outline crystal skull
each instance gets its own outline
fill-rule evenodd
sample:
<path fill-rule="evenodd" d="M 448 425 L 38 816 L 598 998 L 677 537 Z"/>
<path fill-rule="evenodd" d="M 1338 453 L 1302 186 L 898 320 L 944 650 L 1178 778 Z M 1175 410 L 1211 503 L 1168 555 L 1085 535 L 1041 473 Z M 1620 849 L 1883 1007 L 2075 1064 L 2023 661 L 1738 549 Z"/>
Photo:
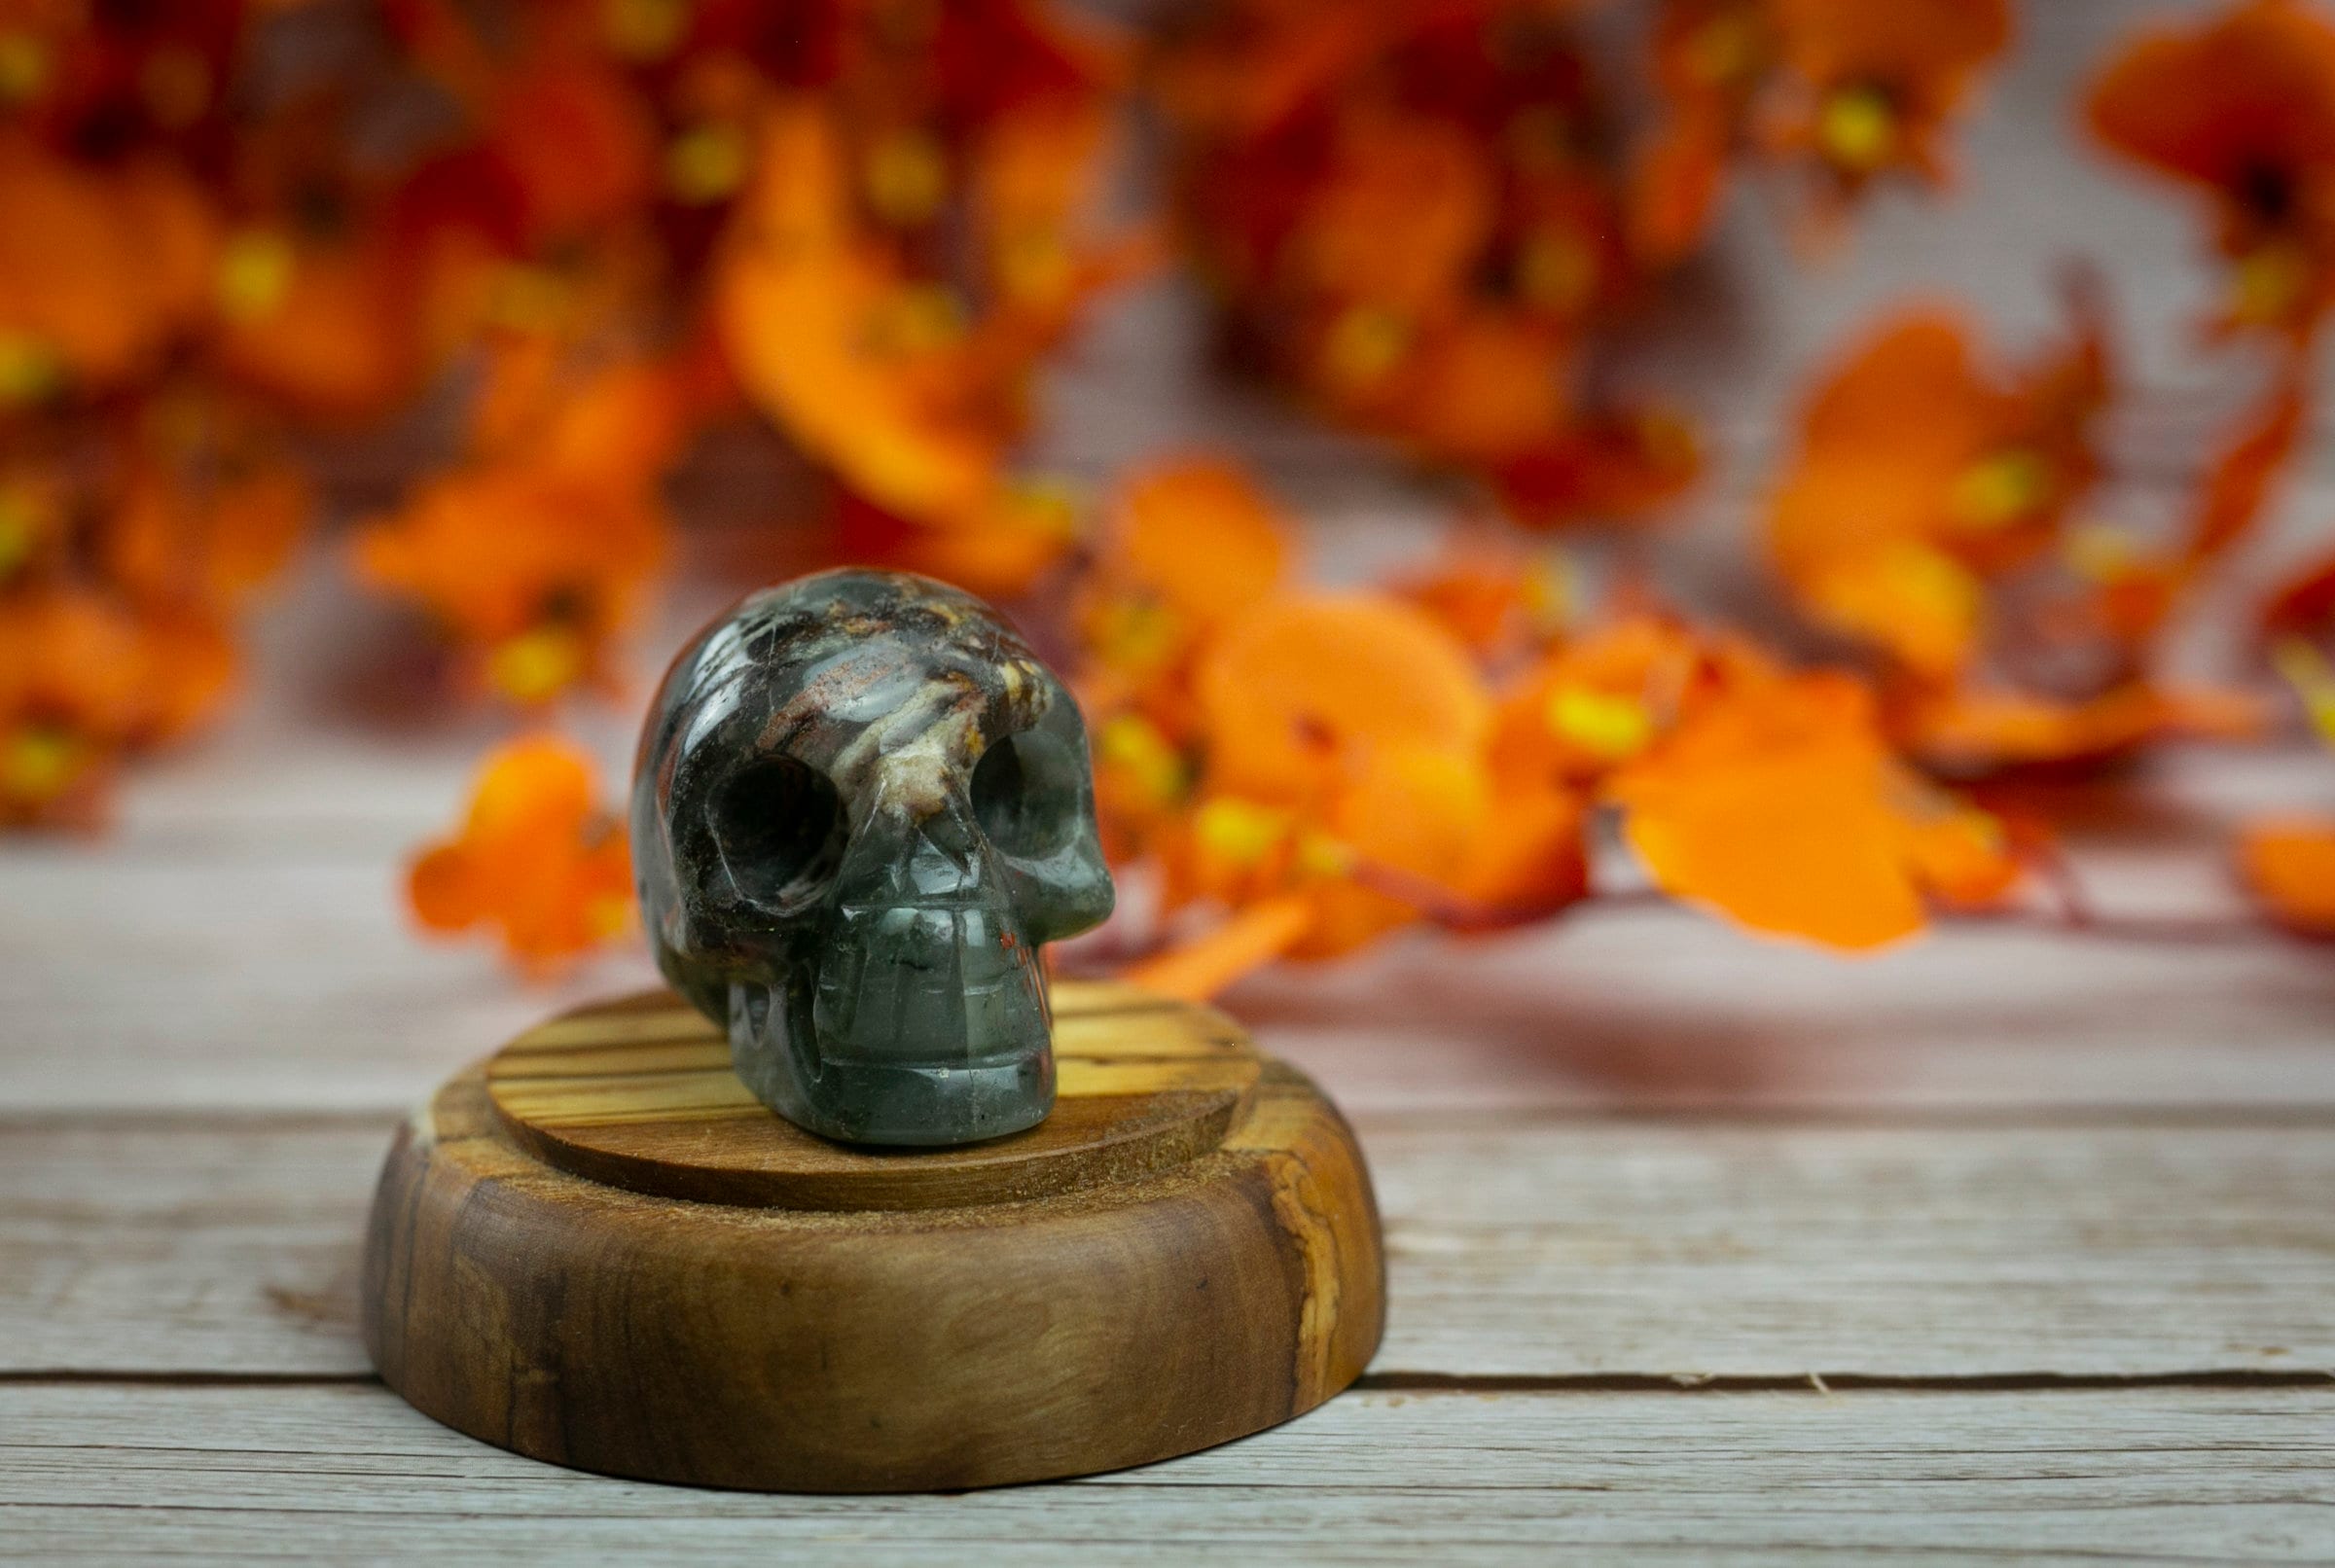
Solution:
<path fill-rule="evenodd" d="M 1038 1123 L 1054 1103 L 1049 1009 L 1038 945 L 1095 926 L 1110 912 L 1114 893 L 1097 838 L 1085 726 L 1072 695 L 986 604 L 914 574 L 848 570 L 818 574 L 752 594 L 698 636 L 668 670 L 642 734 L 631 802 L 632 845 L 645 922 L 662 973 L 693 1004 L 727 1028 L 735 1069 L 760 1100 L 798 1124 L 835 1140 L 880 1145 L 952 1145 L 1002 1135 Z"/>

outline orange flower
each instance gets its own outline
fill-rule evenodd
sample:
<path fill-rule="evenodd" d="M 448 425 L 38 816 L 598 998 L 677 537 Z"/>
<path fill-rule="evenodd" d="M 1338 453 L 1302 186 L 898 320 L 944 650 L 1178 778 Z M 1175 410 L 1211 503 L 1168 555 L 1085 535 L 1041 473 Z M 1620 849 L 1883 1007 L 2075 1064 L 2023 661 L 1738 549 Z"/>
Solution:
<path fill-rule="evenodd" d="M 37 573 L 55 569 L 71 541 L 71 487 L 54 466 L 28 462 L 0 469 L 0 590 Z"/>
<path fill-rule="evenodd" d="M 1282 577 L 1290 548 L 1286 518 L 1239 469 L 1219 460 L 1196 456 L 1156 465 L 1133 476 L 1109 511 L 1102 535 L 1073 600 L 1072 624 L 1083 650 L 1077 687 L 1093 720 L 1096 782 L 1106 845 L 1115 858 L 1132 859 L 1146 852 L 1184 809 L 1198 770 L 1197 751 L 1203 729 L 1192 689 L 1193 663 L 1208 638 L 1231 619 L 1273 593 Z"/>
<path fill-rule="evenodd" d="M 355 563 L 362 579 L 418 601 L 453 640 L 478 654 L 485 684 L 513 702 L 541 703 L 579 684 L 606 680 L 605 646 L 635 615 L 643 589 L 663 561 L 667 524 L 654 485 L 678 435 L 672 386 L 657 368 L 622 365 L 586 374 L 577 383 L 529 381 L 525 397 L 490 395 L 481 402 L 482 458 L 423 483 L 398 512 L 370 525 L 355 539 Z"/>
<path fill-rule="evenodd" d="M 381 416 L 416 386 L 423 367 L 415 325 L 417 303 L 411 271 L 385 240 L 312 239 L 265 224 L 234 232 L 222 243 L 215 271 L 217 363 L 246 386 L 293 411 L 344 424 Z"/>
<path fill-rule="evenodd" d="M 2088 322 L 2076 342 L 2021 374 L 1991 374 L 1974 362 L 1968 330 L 1949 311 L 1924 308 L 1901 312 L 1867 337 L 1824 382 L 1803 417 L 1799 449 L 1771 505 L 1768 539 L 1778 569 L 1800 606 L 1821 624 L 1881 649 L 1912 671 L 1933 678 L 1949 677 L 1972 659 L 1985 624 L 1985 580 L 2031 559 L 2051 544 L 2067 510 L 2098 471 L 2091 428 L 2106 395 L 2099 330 Z"/>
<path fill-rule="evenodd" d="M 1481 661 L 1495 665 L 1507 656 L 1537 645 L 1561 631 L 1575 611 L 1573 570 L 1564 556 L 1553 550 L 1527 553 L 1497 538 L 1469 535 L 1450 541 L 1441 559 L 1427 570 L 1397 581 L 1396 592 L 1434 618 Z"/>
<path fill-rule="evenodd" d="M 877 506 L 909 521 L 938 525 L 977 523 L 1004 509 L 1003 444 L 1014 413 L 1009 389 L 995 380 L 970 338 L 957 298 L 949 288 L 905 278 L 854 231 L 842 145 L 822 109 L 798 101 L 777 107 L 769 118 L 756 180 L 742 200 L 713 285 L 724 341 L 744 389 L 796 442 Z"/>
<path fill-rule="evenodd" d="M 1747 143 L 1769 156 L 1802 160 L 1823 180 L 1820 196 L 1828 206 L 1853 197 L 1886 173 L 1906 172 L 1936 182 L 1943 173 L 1942 131 L 1969 97 L 1981 69 L 2002 54 L 2010 34 L 2006 0 L 1918 0 L 1875 7 L 1856 0 L 1666 0 L 1654 26 L 1655 78 L 1666 115 L 1633 168 L 1630 213 L 1634 249 L 1647 263 L 1669 266 L 1689 252 L 1707 230 L 1732 154 Z"/>
<path fill-rule="evenodd" d="M 2299 934 L 2335 939 L 2335 819 L 2320 814 L 2269 817 L 2247 825 L 2240 835 L 2236 855 L 2241 875 L 2272 919 Z M 2305 715 L 2325 744 L 2335 747 L 2335 670 L 2317 647 L 2305 639 L 2300 624 L 2290 622 L 2274 647 L 2274 659 L 2300 697 Z M 2320 574 L 2306 574 L 2281 601 L 2274 602 L 2274 613 L 2303 611 L 2316 620 L 2324 614 L 2311 604 Z M 2311 629 L 2324 631 L 2323 622 Z"/>
<path fill-rule="evenodd" d="M 1239 468 L 1218 460 L 1195 457 L 1155 465 L 1130 478 L 1109 517 L 1076 604 L 1075 622 L 1089 659 L 1088 701 L 1105 712 L 1131 702 L 1146 707 L 1181 733 L 1188 732 L 1183 675 L 1201 638 L 1273 591 L 1283 576 L 1290 549 L 1288 521 Z"/>
<path fill-rule="evenodd" d="M 1374 594 L 1306 594 L 1271 599 L 1235 621 L 1206 652 L 1195 684 L 1210 741 L 1210 782 L 1275 800 L 1302 800 L 1362 753 L 1388 748 L 1470 750 L 1489 738 L 1491 703 L 1464 651 L 1434 624 L 1411 608 Z"/>
<path fill-rule="evenodd" d="M 425 482 L 399 512 L 369 526 L 356 540 L 356 567 L 366 582 L 418 600 L 456 641 L 482 651 L 486 683 L 512 701 L 546 701 L 576 684 L 604 678 L 604 643 L 634 615 L 642 586 L 663 560 L 665 526 L 659 508 L 642 494 L 612 494 L 594 477 L 512 464 L 459 471 Z"/>
<path fill-rule="evenodd" d="M 1364 108 L 1335 125 L 1329 161 L 1296 220 L 1282 267 L 1287 287 L 1341 307 L 1380 309 L 1400 320 L 1417 321 L 1448 307 L 1491 236 L 1496 214 L 1496 172 L 1462 129 L 1421 117 L 1402 117 Z"/>
<path fill-rule="evenodd" d="M 1500 502 L 1533 524 L 1637 515 L 1673 494 L 1691 472 L 1691 442 L 1642 443 L 1652 425 L 1634 414 L 1587 406 L 1579 391 L 1585 335 L 1637 284 L 1621 227 L 1618 181 L 1599 154 L 1607 132 L 1589 66 L 1561 8 L 1505 0 L 1354 9 L 1236 0 L 1204 10 L 1163 49 L 1157 75 L 1180 136 L 1178 186 L 1187 237 L 1239 332 L 1238 346 L 1339 421 L 1387 437 L 1421 459 L 1480 475 Z"/>
<path fill-rule="evenodd" d="M 1640 614 L 1607 624 L 1550 648 L 1504 698 L 1491 757 L 1501 777 L 1558 783 L 1580 798 L 1621 807 L 1624 835 L 1664 892 L 1709 906 L 1744 926 L 1847 947 L 1870 946 L 1919 928 L 1924 897 L 1960 904 L 1991 903 L 2017 879 L 2018 866 L 1997 824 L 1919 779 L 1894 757 L 1869 690 L 1842 673 L 1788 674 L 1740 639 L 1704 633 L 1666 617 Z"/>
<path fill-rule="evenodd" d="M 636 215 L 654 189 L 655 128 L 648 109 L 615 70 L 560 51 L 547 51 L 501 71 L 488 91 L 485 145 L 521 199 L 517 219 L 529 244 L 578 236 Z"/>
<path fill-rule="evenodd" d="M 431 932 L 456 934 L 486 926 L 499 937 L 509 956 L 525 969 L 539 973 L 625 935 L 632 923 L 631 881 L 627 838 L 620 823 L 598 804 L 591 758 L 554 736 L 533 736 L 506 744 L 489 755 L 482 766 L 460 834 L 424 848 L 410 865 L 407 893 L 415 917 Z"/>
<path fill-rule="evenodd" d="M 1771 0 L 1779 60 L 1790 89 L 1764 131 L 1773 146 L 1813 156 L 1842 190 L 1853 192 L 1884 170 L 1903 167 L 1934 180 L 1942 174 L 1941 128 L 1967 101 L 1981 69 L 2003 53 L 2010 39 L 2008 0 L 1900 0 L 1881 8 L 1853 0 Z"/>
<path fill-rule="evenodd" d="M 1577 413 L 1565 431 L 1498 463 L 1489 474 L 1494 492 L 1510 515 L 1527 527 L 1547 528 L 1578 517 L 1608 521 L 1641 519 L 1677 499 L 1702 473 L 1702 455 L 1695 429 L 1680 413 L 1660 406 L 1624 406 Z"/>
<path fill-rule="evenodd" d="M 132 472 L 99 533 L 97 552 L 109 580 L 145 602 L 184 600 L 231 611 L 280 571 L 306 533 L 315 501 L 307 481 L 277 454 L 244 450 L 219 451 L 207 448 L 184 454 L 185 465 L 144 461 Z"/>
<path fill-rule="evenodd" d="M 1190 804 L 1159 838 L 1170 905 L 1204 899 L 1236 912 L 1138 974 L 1154 983 L 1209 989 L 1275 956 L 1326 957 L 1347 952 L 1401 925 L 1426 918 L 1464 928 L 1555 911 L 1586 887 L 1578 798 L 1545 784 L 1511 790 L 1489 766 L 1490 699 L 1461 647 L 1417 610 L 1375 594 L 1296 594 L 1266 600 L 1229 623 L 1203 650 L 1196 685 L 1205 739 Z"/>
<path fill-rule="evenodd" d="M 1096 187 L 1115 147 L 1112 116 L 1105 102 L 1040 105 L 1003 116 L 981 133 L 968 153 L 967 200 L 981 230 L 983 272 L 1002 310 L 1027 322 L 1021 333 L 1030 352 L 1052 345 L 1074 322 L 1078 308 L 1102 289 L 1155 265 L 1160 241 L 1146 229 L 1097 245 L 1080 243 L 1080 216 L 1096 199 Z"/>
<path fill-rule="evenodd" d="M 96 171 L 54 157 L 19 134 L 0 131 L 0 205 L 9 216 L 0 227 L 0 410 L 45 399 L 69 385 L 108 386 L 154 367 L 167 343 L 198 320 L 205 305 L 217 225 L 203 199 L 189 183 L 160 164 L 137 162 L 117 171 Z"/>
<path fill-rule="evenodd" d="M 1726 161 L 1742 139 L 1759 92 L 1776 68 L 1776 20 L 1767 0 L 1664 0 L 1654 19 L 1651 42 L 1655 82 L 1665 113 L 1657 132 L 1638 153 L 1632 174 L 1630 217 L 1634 250 L 1647 262 L 1666 267 L 1688 255 L 1707 230 L 1723 183 Z"/>
<path fill-rule="evenodd" d="M 1643 751 L 1674 725 L 1689 697 L 1712 678 L 1710 648 L 1691 628 L 1668 617 L 1649 615 L 1627 616 L 1552 646 L 1510 686 L 1500 704 L 1492 749 L 1493 765 L 1508 776 L 1556 779 L 1584 791 Z"/>
<path fill-rule="evenodd" d="M 2335 27 L 2318 9 L 2290 0 L 2246 0 L 2195 28 L 2155 30 L 2139 35 L 2094 82 L 2085 107 L 2090 128 L 2108 147 L 2159 174 L 2190 186 L 2212 204 L 2217 247 L 2232 266 L 2220 326 L 2307 338 L 2335 298 Z"/>
<path fill-rule="evenodd" d="M 55 588 L 14 593 L 0 600 L 0 824 L 94 821 L 114 766 L 126 752 L 173 737 L 208 710 L 233 676 L 233 654 L 216 624 L 190 612 L 156 612 L 144 619 L 120 602 L 87 589 Z"/>
<path fill-rule="evenodd" d="M 1923 897 L 1934 892 L 1958 903 L 1985 903 L 2016 879 L 2017 864 L 1992 819 L 1959 804 L 1905 768 L 1888 750 L 1868 690 L 1839 674 L 1819 673 L 1747 680 L 1690 710 L 1672 732 L 1616 769 L 1603 794 L 1623 809 L 1625 837 L 1657 885 L 1672 896 L 1710 906 L 1752 930 L 1799 937 L 1847 950 L 1869 948 L 1910 936 L 1924 925 Z"/>

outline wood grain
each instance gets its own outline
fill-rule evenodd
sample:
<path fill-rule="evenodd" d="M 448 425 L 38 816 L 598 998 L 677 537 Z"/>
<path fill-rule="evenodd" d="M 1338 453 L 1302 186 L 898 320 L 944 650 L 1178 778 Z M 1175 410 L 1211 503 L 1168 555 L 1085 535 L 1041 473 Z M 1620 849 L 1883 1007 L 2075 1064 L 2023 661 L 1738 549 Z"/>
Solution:
<path fill-rule="evenodd" d="M 1168 1170 L 1218 1149 L 1248 1108 L 1264 1067 L 1244 1033 L 1215 1010 L 1176 1004 L 1123 985 L 1068 980 L 1053 987 L 1057 1107 L 1040 1125 L 1011 1137 L 911 1155 L 837 1145 L 773 1117 L 732 1072 L 728 1043 L 715 1024 L 665 990 L 578 1012 L 530 1029 L 490 1058 L 485 1072 L 487 1094 L 506 1130 L 530 1154 L 565 1171 L 634 1192 L 709 1202 L 844 1212 L 947 1206 L 1052 1195 Z"/>
<path fill-rule="evenodd" d="M 1379 1371 L 1470 1377 L 2090 1377 L 2302 1373 L 2335 1368 L 2335 1122 L 2173 1119 L 2153 1124 L 2035 1117 L 2012 1123 L 1380 1115 L 1356 1122 L 1382 1201 L 1389 1257 L 1389 1320 Z M 0 1373 L 352 1375 L 369 1370 L 356 1331 L 357 1247 L 388 1123 L 368 1119 L 234 1125 L 162 1119 L 0 1130 Z"/>
<path fill-rule="evenodd" d="M 1278 1430 L 1169 1464 L 1058 1485 L 883 1500 L 764 1496 L 662 1487 L 566 1473 L 502 1453 L 434 1426 L 377 1388 L 129 1389 L 0 1386 L 0 1556 L 245 1562 L 269 1552 L 505 1567 L 589 1558 L 654 1564 L 746 1560 L 1142 1567 L 1167 1561 L 1423 1564 L 1922 1562 L 1927 1564 L 2325 1562 L 2335 1492 L 2335 1390 L 2140 1389 L 2120 1392 L 1349 1394 Z"/>
<path fill-rule="evenodd" d="M 672 1032 L 701 1051 L 709 1031 L 682 1021 L 669 995 L 572 1014 L 449 1085 L 399 1130 L 373 1205 L 359 1299 L 367 1346 L 386 1382 L 431 1417 L 529 1456 L 616 1475 L 765 1490 L 890 1491 L 1004 1484 L 1146 1463 L 1245 1435 L 1311 1409 L 1360 1374 L 1383 1333 L 1384 1285 L 1377 1214 L 1353 1136 L 1309 1081 L 1255 1052 L 1218 1015 L 1112 988 L 1072 989 L 1067 1048 L 1092 1069 L 1079 1096 L 1093 1111 L 1061 1134 L 1039 1128 L 955 1157 L 818 1151 L 783 1121 L 670 1069 Z M 628 1127 L 619 1187 L 574 1175 L 512 1135 L 517 1117 L 581 1139 Z M 1211 1105 L 1230 1095 L 1204 1149 L 1172 1129 L 1207 1123 L 1178 1115 L 1162 1140 L 1157 1099 Z M 500 1111 L 489 1079 L 505 1061 L 519 1064 Z M 595 1077 L 538 1073 L 546 1065 L 591 1066 Z M 697 1200 L 728 1183 L 730 1200 Z"/>

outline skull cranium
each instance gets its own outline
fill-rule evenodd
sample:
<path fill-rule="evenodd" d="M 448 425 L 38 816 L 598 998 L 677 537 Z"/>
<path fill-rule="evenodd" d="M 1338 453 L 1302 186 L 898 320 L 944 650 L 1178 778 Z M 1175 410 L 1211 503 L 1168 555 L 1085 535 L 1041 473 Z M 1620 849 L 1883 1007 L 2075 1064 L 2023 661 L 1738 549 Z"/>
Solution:
<path fill-rule="evenodd" d="M 842 1141 L 942 1146 L 996 1136 L 1042 1121 L 1054 1101 L 1050 1016 L 1037 944 L 1087 929 L 1108 915 L 1114 895 L 1097 840 L 1084 725 L 1070 693 L 980 600 L 912 574 L 837 570 L 755 593 L 700 635 L 669 669 L 641 739 L 632 798 L 633 853 L 645 918 L 661 970 L 685 997 L 728 1029 L 736 1070 L 761 1100 L 799 1124 Z"/>

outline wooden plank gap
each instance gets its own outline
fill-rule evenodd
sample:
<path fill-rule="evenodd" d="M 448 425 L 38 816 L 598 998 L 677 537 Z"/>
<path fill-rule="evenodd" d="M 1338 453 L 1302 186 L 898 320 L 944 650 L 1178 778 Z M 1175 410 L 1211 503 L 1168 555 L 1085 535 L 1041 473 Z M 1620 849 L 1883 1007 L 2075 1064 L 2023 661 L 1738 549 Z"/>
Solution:
<path fill-rule="evenodd" d="M 1359 1391 L 1415 1394 L 1626 1394 L 1630 1393 L 1757 1394 L 1802 1391 L 1830 1396 L 1852 1392 L 1984 1394 L 1991 1393 L 2102 1392 L 2155 1388 L 2335 1389 L 2335 1369 L 2281 1370 L 2227 1368 L 2136 1373 L 2006 1372 L 1960 1375 L 1912 1375 L 1811 1372 L 1787 1374 L 1615 1373 L 1547 1374 L 1470 1374 L 1391 1370 L 1366 1372 L 1351 1386 Z"/>
<path fill-rule="evenodd" d="M 95 1370 L 61 1368 L 0 1369 L 0 1387 L 83 1386 L 194 1388 L 298 1388 L 381 1385 L 377 1374 L 370 1372 L 330 1372 L 180 1370 Z"/>

